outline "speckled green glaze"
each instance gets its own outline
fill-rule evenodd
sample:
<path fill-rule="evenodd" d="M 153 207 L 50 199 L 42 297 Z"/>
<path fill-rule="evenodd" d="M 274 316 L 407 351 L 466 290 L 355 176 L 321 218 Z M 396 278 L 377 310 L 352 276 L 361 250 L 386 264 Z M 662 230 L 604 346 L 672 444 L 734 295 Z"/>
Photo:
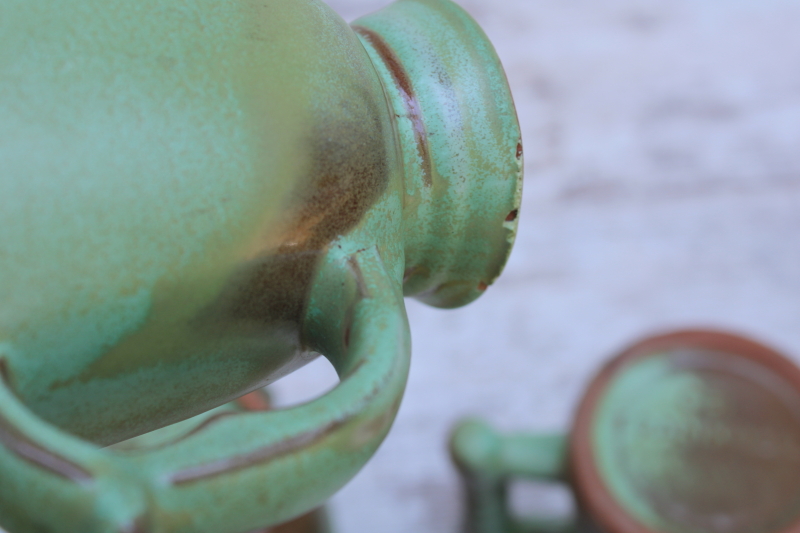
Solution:
<path fill-rule="evenodd" d="M 499 275 L 511 249 L 515 235 L 522 181 L 499 177 L 520 175 L 522 148 L 516 116 L 504 72 L 493 48 L 482 31 L 466 13 L 452 2 L 399 1 L 374 15 L 357 20 L 353 25 L 387 87 L 402 145 L 405 171 L 404 233 L 405 255 L 404 293 L 437 307 L 455 307 L 473 301 Z M 513 199 L 504 201 L 486 202 L 487 198 Z M 501 225 L 490 221 L 503 220 Z"/>
<path fill-rule="evenodd" d="M 748 339 L 719 331 L 686 330 L 643 339 L 607 363 L 590 384 L 579 404 L 570 435 L 500 434 L 480 420 L 465 420 L 455 428 L 450 442 L 453 458 L 465 480 L 468 499 L 466 531 L 475 533 L 793 533 L 800 530 L 800 368 L 776 351 Z M 507 484 L 512 480 L 526 478 L 540 482 L 559 483 L 572 489 L 576 500 L 575 512 L 559 521 L 514 516 L 507 502 Z"/>
<path fill-rule="evenodd" d="M 464 478 L 467 500 L 463 531 L 470 533 L 587 533 L 573 517 L 557 518 L 514 517 L 509 511 L 508 484 L 513 479 L 529 479 L 544 482 L 566 483 L 568 479 L 568 440 L 566 436 L 554 434 L 501 434 L 480 419 L 468 419 L 459 423 L 454 429 L 450 438 L 450 450 L 452 458 Z"/>
<path fill-rule="evenodd" d="M 729 354 L 705 350 L 683 350 L 657 354 L 632 364 L 609 383 L 607 391 L 598 405 L 592 431 L 597 468 L 611 494 L 630 515 L 650 530 L 667 533 L 771 533 L 797 530 L 800 513 L 800 393 L 788 378 L 752 361 Z"/>
<path fill-rule="evenodd" d="M 0 526 L 15 532 L 241 532 L 284 521 L 317 506 L 355 474 L 382 441 L 400 404 L 407 374 L 410 348 L 403 294 L 443 307 L 462 305 L 477 297 L 499 275 L 515 236 L 522 173 L 519 129 L 505 78 L 490 44 L 475 23 L 449 0 L 403 0 L 350 26 L 317 0 L 141 0 L 70 0 L 56 3 L 0 0 L 0 517 Z M 329 358 L 341 378 L 340 386 L 316 401 L 284 411 L 250 412 L 225 403 L 274 381 L 319 355 Z"/>

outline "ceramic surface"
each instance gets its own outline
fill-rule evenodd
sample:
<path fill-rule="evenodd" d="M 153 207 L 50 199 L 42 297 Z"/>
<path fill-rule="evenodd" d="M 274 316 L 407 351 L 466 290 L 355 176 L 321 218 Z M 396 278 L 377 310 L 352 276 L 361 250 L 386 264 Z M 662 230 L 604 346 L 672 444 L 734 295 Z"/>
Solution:
<path fill-rule="evenodd" d="M 465 476 L 469 498 L 468 530 L 476 533 L 558 531 L 624 533 L 791 533 L 800 529 L 800 369 L 774 350 L 745 338 L 721 332 L 697 330 L 656 336 L 635 344 L 610 361 L 593 380 L 581 401 L 571 435 L 499 434 L 480 421 L 468 421 L 457 427 L 451 442 L 453 456 Z M 580 512 L 557 520 L 518 519 L 508 514 L 505 483 L 514 478 L 527 478 L 571 485 L 578 500 Z"/>
<path fill-rule="evenodd" d="M 0 269 L 0 524 L 16 532 L 243 531 L 282 522 L 317 506 L 355 474 L 384 438 L 399 406 L 407 374 L 410 349 L 403 294 L 443 308 L 462 305 L 481 295 L 500 273 L 516 233 L 522 170 L 519 128 L 504 74 L 489 42 L 468 15 L 448 0 L 403 0 L 350 26 L 316 0 L 262 2 L 78 0 L 54 5 L 6 0 L 0 2 Z M 321 353 L 330 360 L 342 383 L 321 399 L 287 411 L 261 412 L 225 404 L 296 369 Z"/>

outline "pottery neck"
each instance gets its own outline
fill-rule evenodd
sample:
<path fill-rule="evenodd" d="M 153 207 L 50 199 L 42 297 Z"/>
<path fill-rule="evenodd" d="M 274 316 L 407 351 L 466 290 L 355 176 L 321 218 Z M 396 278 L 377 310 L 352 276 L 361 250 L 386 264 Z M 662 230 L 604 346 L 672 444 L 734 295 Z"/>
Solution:
<path fill-rule="evenodd" d="M 404 225 L 405 257 L 404 293 L 438 307 L 456 307 L 476 299 L 502 271 L 515 237 L 522 182 L 522 144 L 514 106 L 503 69 L 487 37 L 467 13 L 449 0 L 400 0 L 380 11 L 353 22 L 352 27 L 362 41 L 382 81 L 396 125 L 405 171 Z"/>

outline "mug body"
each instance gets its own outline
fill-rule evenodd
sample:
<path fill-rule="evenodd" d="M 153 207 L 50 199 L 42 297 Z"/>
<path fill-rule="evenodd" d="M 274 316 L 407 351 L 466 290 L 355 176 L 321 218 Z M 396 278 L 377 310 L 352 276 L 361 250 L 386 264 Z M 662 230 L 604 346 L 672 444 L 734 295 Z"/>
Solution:
<path fill-rule="evenodd" d="M 289 520 L 320 505 L 362 468 L 388 432 L 402 399 L 410 362 L 410 341 L 403 295 L 440 307 L 462 306 L 482 294 L 500 274 L 514 240 L 521 197 L 522 151 L 519 127 L 505 76 L 490 42 L 469 15 L 449 0 L 402 0 L 349 26 L 318 0 L 142 0 L 68 0 L 50 5 L 24 0 L 0 0 L 0 479 L 0 526 L 20 533 L 154 531 L 184 533 L 248 531 Z M 322 353 L 340 376 L 339 385 L 313 401 L 285 410 L 252 410 L 233 400 L 290 372 Z"/>
<path fill-rule="evenodd" d="M 300 325 L 315 270 L 330 241 L 354 228 L 373 204 L 396 192 L 402 172 L 394 126 L 379 78 L 356 34 L 328 7 L 315 0 L 257 2 L 92 0 L 56 3 L 44 9 L 36 2 L 13 2 L 0 7 L 0 267 L 0 339 L 6 371 L 15 394 L 40 417 L 86 439 L 106 445 L 207 410 L 280 377 L 313 357 L 303 343 Z M 397 237 L 389 226 L 374 242 L 390 242 Z"/>

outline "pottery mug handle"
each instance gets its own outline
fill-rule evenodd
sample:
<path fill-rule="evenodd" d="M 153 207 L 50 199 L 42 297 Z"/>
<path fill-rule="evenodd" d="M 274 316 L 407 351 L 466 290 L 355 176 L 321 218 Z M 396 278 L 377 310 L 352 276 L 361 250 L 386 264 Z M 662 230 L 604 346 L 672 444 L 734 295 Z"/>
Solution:
<path fill-rule="evenodd" d="M 40 419 L 18 400 L 6 381 L 0 388 L 0 524 L 13 532 L 39 531 L 97 533 L 194 532 L 245 531 L 290 519 L 320 504 L 352 477 L 374 452 L 391 425 L 403 393 L 409 365 L 410 341 L 400 284 L 387 273 L 376 247 L 348 255 L 328 254 L 322 264 L 304 325 L 310 345 L 328 357 L 341 378 L 340 385 L 317 400 L 286 410 L 230 413 L 236 416 L 213 416 L 180 438 L 161 446 L 126 452 L 98 446 L 79 439 Z"/>
<path fill-rule="evenodd" d="M 467 498 L 465 531 L 472 533 L 569 533 L 581 531 L 580 517 L 577 512 L 565 518 L 531 517 L 520 518 L 511 516 L 508 500 L 508 483 L 516 478 L 568 484 L 568 437 L 560 434 L 537 434 L 523 433 L 504 435 L 496 431 L 483 421 L 476 419 L 468 419 L 459 423 L 451 434 L 450 443 L 451 455 L 464 480 Z"/>

